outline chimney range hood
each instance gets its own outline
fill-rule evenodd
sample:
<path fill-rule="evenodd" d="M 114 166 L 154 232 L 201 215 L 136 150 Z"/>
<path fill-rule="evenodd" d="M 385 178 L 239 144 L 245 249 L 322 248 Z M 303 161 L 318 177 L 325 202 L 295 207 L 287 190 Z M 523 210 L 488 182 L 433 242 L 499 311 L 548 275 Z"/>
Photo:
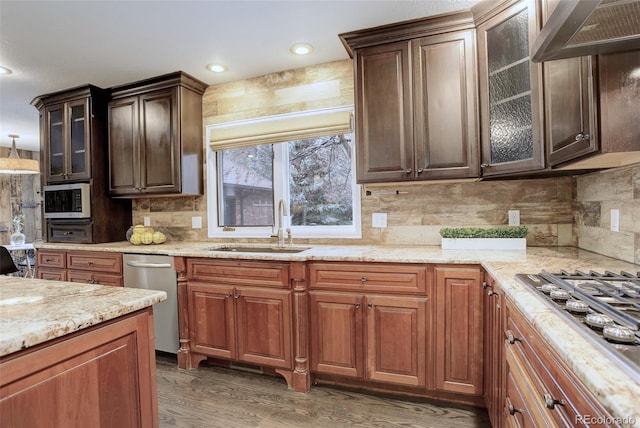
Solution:
<path fill-rule="evenodd" d="M 532 49 L 532 61 L 539 62 L 572 57 L 600 54 L 640 49 L 640 0 L 565 0 L 560 2 L 552 13 L 536 39 Z"/>

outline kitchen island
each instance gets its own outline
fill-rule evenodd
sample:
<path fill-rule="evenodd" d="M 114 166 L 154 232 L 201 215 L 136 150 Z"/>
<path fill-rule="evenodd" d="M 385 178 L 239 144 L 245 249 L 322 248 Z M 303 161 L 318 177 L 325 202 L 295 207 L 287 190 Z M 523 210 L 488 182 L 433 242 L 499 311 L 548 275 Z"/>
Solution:
<path fill-rule="evenodd" d="M 133 246 L 125 242 L 89 245 L 55 244 L 38 244 L 38 249 L 74 251 L 100 251 L 122 253 L 129 252 L 171 255 L 178 258 L 219 259 L 232 259 L 240 261 L 272 261 L 297 263 L 334 262 L 471 265 L 478 265 L 498 282 L 506 297 L 518 309 L 537 332 L 603 406 L 624 425 L 631 425 L 630 421 L 640 421 L 637 403 L 640 392 L 640 382 L 611 362 L 609 357 L 582 336 L 575 334 L 575 327 L 571 326 L 528 288 L 516 280 L 515 275 L 519 273 L 535 274 L 543 270 L 554 272 L 562 270 L 632 272 L 640 271 L 640 266 L 572 247 L 528 247 L 526 251 L 514 251 L 444 250 L 436 246 L 421 246 L 311 245 L 311 249 L 297 253 L 246 253 L 211 250 L 222 244 L 211 242 L 173 242 L 160 245 Z"/>
<path fill-rule="evenodd" d="M 152 305 L 166 299 L 166 292 L 11 277 L 0 277 L 0 426 L 23 427 L 84 426 L 157 427 L 157 399 Z"/>

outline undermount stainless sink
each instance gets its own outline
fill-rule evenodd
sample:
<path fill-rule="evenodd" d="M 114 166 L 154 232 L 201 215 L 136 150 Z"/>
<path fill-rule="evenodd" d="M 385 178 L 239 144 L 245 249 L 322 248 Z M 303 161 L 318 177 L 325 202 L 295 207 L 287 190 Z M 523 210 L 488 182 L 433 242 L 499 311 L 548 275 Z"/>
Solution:
<path fill-rule="evenodd" d="M 250 252 L 259 253 L 299 253 L 310 249 L 310 247 L 294 247 L 262 246 L 234 245 L 219 245 L 221 246 L 210 247 L 209 250 L 212 251 L 235 252 L 252 253 Z"/>

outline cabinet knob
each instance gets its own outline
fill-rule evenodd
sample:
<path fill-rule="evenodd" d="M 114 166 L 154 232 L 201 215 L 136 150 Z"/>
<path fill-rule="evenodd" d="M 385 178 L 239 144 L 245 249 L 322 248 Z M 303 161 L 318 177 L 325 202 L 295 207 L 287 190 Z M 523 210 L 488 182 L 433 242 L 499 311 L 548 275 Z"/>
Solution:
<path fill-rule="evenodd" d="M 225 298 L 230 298 L 232 294 L 230 293 L 229 293 L 225 295 Z"/>
<path fill-rule="evenodd" d="M 483 163 L 479 166 L 482 168 L 486 168 L 489 167 L 489 164 L 487 163 Z"/>
<path fill-rule="evenodd" d="M 238 299 L 240 296 L 240 294 L 238 293 L 234 293 L 234 299 Z"/>
<path fill-rule="evenodd" d="M 482 284 L 483 288 L 484 289 L 485 289 L 489 287 L 493 287 L 490 284 L 485 281 L 484 280 Z"/>
<path fill-rule="evenodd" d="M 487 294 L 489 297 L 497 295 L 498 293 L 492 290 L 491 290 L 487 292 Z"/>
<path fill-rule="evenodd" d="M 575 136 L 575 141 L 579 142 L 580 141 L 588 140 L 591 137 L 587 134 L 579 133 Z"/>
<path fill-rule="evenodd" d="M 354 306 L 356 309 L 359 309 L 361 305 L 359 304 L 361 303 L 355 303 Z"/>
<path fill-rule="evenodd" d="M 92 261 L 88 261 L 87 264 L 89 266 L 93 266 L 94 263 Z"/>
<path fill-rule="evenodd" d="M 555 409 L 556 404 L 557 405 L 564 405 L 564 401 L 562 400 L 558 400 L 553 398 L 551 394 L 547 393 L 546 392 L 543 396 L 544 402 L 546 407 L 551 410 Z"/>
<path fill-rule="evenodd" d="M 412 173 L 412 169 L 410 168 L 406 170 L 405 169 L 405 173 L 406 175 L 410 175 Z"/>
<path fill-rule="evenodd" d="M 372 303 L 368 303 L 367 305 L 368 309 L 372 309 L 373 305 Z"/>
<path fill-rule="evenodd" d="M 510 344 L 515 344 L 515 342 L 519 342 L 521 341 L 517 336 L 516 338 L 514 334 L 511 330 L 507 330 L 507 339 Z"/>
<path fill-rule="evenodd" d="M 423 168 L 419 168 L 417 171 L 418 174 L 420 174 L 424 172 L 424 169 Z"/>
<path fill-rule="evenodd" d="M 360 278 L 361 282 L 365 282 L 369 279 L 366 277 L 362 277 Z"/>

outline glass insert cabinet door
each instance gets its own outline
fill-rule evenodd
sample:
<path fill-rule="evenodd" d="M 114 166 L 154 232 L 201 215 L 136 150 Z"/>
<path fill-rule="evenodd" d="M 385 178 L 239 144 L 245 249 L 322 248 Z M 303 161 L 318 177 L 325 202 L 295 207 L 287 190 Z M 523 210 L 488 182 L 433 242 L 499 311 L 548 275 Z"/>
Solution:
<path fill-rule="evenodd" d="M 482 139 L 482 170 L 483 175 L 539 169 L 544 167 L 543 154 L 540 90 L 542 84 L 540 78 L 539 65 L 531 62 L 529 56 L 530 46 L 538 27 L 533 2 L 525 1 L 505 10 L 479 27 L 478 34 L 480 53 Z"/>
<path fill-rule="evenodd" d="M 50 182 L 90 178 L 89 149 L 89 106 L 87 100 L 82 99 L 47 107 L 46 114 L 48 162 L 47 181 Z"/>

